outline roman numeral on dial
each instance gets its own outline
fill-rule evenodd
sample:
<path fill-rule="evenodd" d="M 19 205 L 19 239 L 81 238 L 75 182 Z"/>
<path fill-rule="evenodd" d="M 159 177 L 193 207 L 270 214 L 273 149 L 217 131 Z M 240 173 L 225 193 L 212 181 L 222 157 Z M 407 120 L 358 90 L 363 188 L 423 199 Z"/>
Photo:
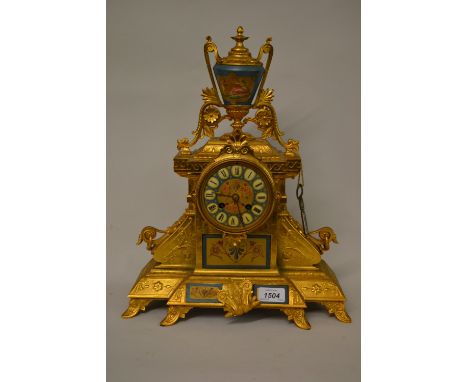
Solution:
<path fill-rule="evenodd" d="M 218 210 L 218 205 L 215 203 L 211 203 L 207 205 L 207 208 L 210 213 L 215 214 Z"/>
<path fill-rule="evenodd" d="M 246 169 L 245 173 L 244 174 L 244 179 L 248 181 L 251 181 L 256 175 L 255 171 L 254 171 L 251 169 Z"/>
<path fill-rule="evenodd" d="M 224 223 L 227 219 L 227 214 L 225 212 L 221 212 L 216 215 L 216 220 L 221 223 Z"/>
<path fill-rule="evenodd" d="M 244 223 L 247 224 L 249 224 L 254 220 L 251 214 L 246 212 L 247 213 L 242 214 L 242 218 Z"/>
<path fill-rule="evenodd" d="M 222 168 L 222 169 L 218 171 L 218 176 L 222 179 L 224 180 L 228 178 L 229 176 L 229 172 L 227 168 Z"/>
<path fill-rule="evenodd" d="M 239 220 L 237 216 L 230 216 L 228 222 L 229 225 L 232 226 L 238 226 L 239 222 Z"/>
<path fill-rule="evenodd" d="M 237 165 L 233 166 L 232 167 L 231 172 L 234 177 L 240 177 L 242 174 L 242 167 Z"/>
<path fill-rule="evenodd" d="M 267 194 L 263 192 L 260 192 L 256 194 L 255 199 L 258 202 L 262 203 L 266 201 L 267 199 Z"/>
<path fill-rule="evenodd" d="M 214 200 L 216 196 L 216 194 L 213 190 L 209 189 L 210 190 L 206 190 L 204 195 L 207 200 Z"/>
<path fill-rule="evenodd" d="M 253 187 L 255 190 L 259 190 L 264 188 L 264 184 L 262 180 L 260 179 L 258 179 L 253 182 Z"/>
<path fill-rule="evenodd" d="M 263 207 L 259 205 L 254 205 L 251 210 L 254 214 L 258 216 L 259 215 L 263 212 Z"/>
<path fill-rule="evenodd" d="M 208 181 L 208 186 L 210 186 L 212 188 L 217 188 L 219 186 L 219 182 L 217 178 L 213 177 L 211 177 Z"/>

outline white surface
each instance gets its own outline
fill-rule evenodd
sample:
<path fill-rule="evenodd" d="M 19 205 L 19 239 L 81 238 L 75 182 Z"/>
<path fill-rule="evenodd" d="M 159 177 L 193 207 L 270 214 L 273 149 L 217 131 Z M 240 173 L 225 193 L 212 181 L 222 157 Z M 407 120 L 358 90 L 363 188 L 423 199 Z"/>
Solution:
<path fill-rule="evenodd" d="M 262 302 L 277 303 L 286 303 L 286 287 L 257 287 L 256 292 L 257 290 L 257 299 Z"/>
<path fill-rule="evenodd" d="M 360 66 L 359 1 L 341 1 L 255 2 L 183 1 L 169 2 L 139 1 L 109 1 L 108 8 L 108 258 L 107 368 L 109 382 L 138 381 L 153 378 L 169 381 L 180 381 L 184 378 L 199 381 L 233 380 L 238 377 L 248 381 L 278 381 L 286 379 L 328 381 L 358 381 L 360 377 L 360 90 Z M 147 225 L 164 228 L 172 224 L 185 210 L 187 180 L 174 174 L 172 160 L 176 152 L 176 139 L 189 135 L 195 129 L 201 102 L 201 88 L 211 85 L 203 57 L 204 38 L 210 34 L 224 56 L 233 45 L 232 37 L 238 25 L 243 25 L 249 40 L 245 43 L 254 56 L 267 37 L 272 36 L 275 50 L 270 72 L 265 86 L 274 88 L 276 93 L 274 103 L 285 138 L 297 138 L 301 143 L 305 182 L 304 198 L 310 230 L 328 225 L 336 230 L 339 242 L 324 257 L 335 272 L 348 298 L 347 309 L 353 320 L 351 325 L 341 323 L 321 309 L 306 313 L 313 328 L 309 331 L 297 329 L 280 311 L 254 312 L 236 319 L 224 319 L 221 310 L 189 312 L 186 319 L 167 329 L 158 326 L 167 309 L 160 307 L 126 321 L 120 318 L 128 303 L 127 294 L 141 269 L 150 258 L 144 247 L 135 247 L 135 241 L 141 228 Z M 296 180 L 287 184 L 290 211 L 299 219 L 295 190 Z M 226 123 L 219 132 L 229 131 Z"/>
<path fill-rule="evenodd" d="M 364 288 L 363 381 L 467 381 L 464 345 L 467 341 L 466 304 L 462 304 L 466 269 L 466 243 L 462 240 L 466 225 L 468 184 L 465 176 L 467 127 L 466 99 L 468 56 L 464 46 L 468 25 L 465 21 L 467 2 L 447 0 L 442 8 L 438 2 L 396 0 L 389 6 L 388 2 L 373 0 L 364 2 L 363 56 L 365 83 L 363 91 L 363 149 L 364 199 L 363 210 L 363 284 Z M 0 62 L 2 81 L 0 124 L 2 135 L 3 178 L 8 186 L 1 189 L 2 211 L 0 218 L 2 237 L 2 290 L 15 292 L 4 294 L 5 307 L 16 307 L 13 313 L 2 315 L 2 376 L 9 381 L 28 381 L 40 378 L 55 381 L 104 381 L 105 364 L 104 247 L 105 136 L 104 3 L 94 1 L 70 2 L 48 1 L 2 2 L 0 27 L 9 59 Z M 383 244 L 396 238 L 405 264 L 402 274 L 405 283 L 388 283 L 394 270 L 379 250 Z M 431 288 L 432 294 L 421 294 L 419 302 L 424 315 L 416 314 L 414 299 L 399 299 L 397 306 L 389 310 L 388 301 L 409 286 Z M 442 254 L 451 260 L 451 272 L 437 272 L 437 260 Z M 34 251 L 18 250 L 24 245 L 25 221 L 30 228 L 26 239 L 35 244 Z M 429 281 L 434 271 L 438 273 L 437 286 L 450 285 L 452 294 L 442 287 L 433 288 Z M 411 235 L 394 233 L 403 219 L 410 223 L 404 227 Z M 32 286 L 36 296 L 19 305 L 18 296 L 29 296 Z M 448 233 L 449 239 L 437 245 L 434 240 Z M 449 230 L 434 229 L 434 222 L 443 223 Z M 75 280 L 66 289 L 58 288 L 71 278 Z M 434 309 L 435 301 L 443 301 L 444 309 Z M 79 239 L 70 246 L 70 232 Z M 54 298 L 40 299 L 54 289 Z M 66 265 L 69 273 L 56 272 Z M 41 180 L 36 183 L 30 177 L 34 174 Z M 73 293 L 73 303 L 64 304 L 70 297 Z M 60 303 L 60 309 L 46 309 Z"/>

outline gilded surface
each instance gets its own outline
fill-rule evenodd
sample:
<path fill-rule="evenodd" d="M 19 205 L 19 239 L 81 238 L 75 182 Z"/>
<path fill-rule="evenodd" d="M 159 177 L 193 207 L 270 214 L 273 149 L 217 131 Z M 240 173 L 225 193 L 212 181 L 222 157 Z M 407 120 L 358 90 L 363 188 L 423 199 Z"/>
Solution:
<path fill-rule="evenodd" d="M 305 298 L 308 299 L 316 300 L 319 298 L 327 299 L 330 298 L 343 298 L 343 295 L 340 290 L 336 284 L 330 281 L 300 281 L 295 283 L 300 289 Z"/>
<path fill-rule="evenodd" d="M 330 249 L 330 244 L 338 242 L 334 230 L 328 226 L 304 233 L 297 221 L 288 213 L 286 205 L 285 180 L 300 175 L 302 164 L 299 149 L 299 141 L 292 139 L 284 140 L 273 103 L 274 91 L 264 87 L 274 52 L 270 37 L 261 47 L 257 56 L 253 57 L 244 45 L 243 27 L 239 27 L 234 38 L 236 45 L 222 58 L 214 41 L 208 36 L 204 48 L 204 55 L 212 85 L 202 90 L 202 103 L 192 137 L 177 140 L 177 154 L 174 159 L 174 172 L 188 179 L 187 208 L 178 221 L 164 231 L 148 225 L 139 234 L 137 244 L 144 244 L 153 257 L 140 273 L 129 295 L 129 306 L 121 317 L 130 318 L 145 310 L 152 300 L 166 300 L 169 307 L 161 326 L 173 325 L 193 307 L 224 308 L 227 318 L 242 315 L 255 308 L 281 309 L 290 321 L 303 330 L 311 328 L 305 315 L 306 302 L 318 302 L 340 321 L 351 322 L 344 305 L 345 296 L 335 275 L 322 258 L 323 253 Z M 209 166 L 220 160 L 248 161 L 250 157 L 268 176 L 272 185 L 270 214 L 256 227 L 231 235 L 202 215 L 199 208 L 200 197 L 197 185 L 201 184 Z M 256 94 L 252 94 L 252 104 L 223 104 L 210 60 L 211 54 L 218 64 L 257 66 L 249 69 L 259 72 L 258 66 L 265 66 Z M 289 294 L 287 304 L 261 303 L 253 293 L 254 285 L 288 285 Z M 216 137 L 219 125 L 224 120 L 230 121 L 232 131 Z M 247 124 L 255 124 L 258 137 L 242 130 Z M 203 237 L 207 234 L 205 258 L 203 252 Z M 270 238 L 269 249 L 261 236 Z M 203 260 L 213 268 L 203 268 Z M 203 140 L 207 141 L 200 147 L 194 147 Z"/>
<path fill-rule="evenodd" d="M 219 57 L 218 48 L 209 35 L 204 47 L 205 59 L 211 82 L 213 87 L 204 89 L 202 94 L 204 102 L 200 111 L 197 129 L 193 133 L 194 137 L 191 141 L 187 138 L 178 139 L 177 146 L 179 153 L 185 155 L 190 154 L 190 148 L 196 144 L 202 137 L 214 137 L 214 131 L 222 120 L 227 119 L 232 121 L 233 132 L 230 139 L 234 142 L 238 142 L 249 136 L 241 131 L 248 121 L 255 123 L 262 132 L 262 139 L 273 138 L 286 150 L 286 155 L 295 155 L 298 151 L 299 142 L 295 140 L 290 140 L 286 143 L 282 138 L 283 133 L 279 128 L 276 113 L 272 104 L 273 94 L 273 89 L 262 89 L 268 75 L 273 53 L 270 36 L 260 48 L 257 58 L 253 58 L 243 43 L 248 37 L 243 35 L 243 27 L 238 27 L 236 36 L 231 37 L 236 41 L 236 45 L 230 51 L 226 58 Z M 254 104 L 250 106 L 241 105 L 223 105 L 219 96 L 211 63 L 209 57 L 209 53 L 213 53 L 217 64 L 252 66 L 263 66 L 261 60 L 264 54 L 268 54 L 268 57 Z M 257 110 L 253 118 L 246 117 L 251 108 Z M 218 107 L 225 107 L 227 114 L 223 115 L 219 111 Z"/>
<path fill-rule="evenodd" d="M 250 280 L 243 280 L 239 281 L 233 281 L 224 285 L 222 290 L 218 292 L 218 300 L 221 302 L 226 313 L 224 317 L 231 317 L 243 315 L 259 305 L 260 303 L 252 291 L 253 285 Z"/>
<path fill-rule="evenodd" d="M 141 231 L 138 237 L 136 244 L 139 245 L 144 241 L 146 244 L 146 250 L 151 251 L 156 247 L 157 243 L 157 242 L 156 238 L 158 233 L 166 233 L 166 231 L 155 228 L 151 226 L 145 226 Z"/>
<path fill-rule="evenodd" d="M 192 309 L 191 307 L 185 306 L 170 306 L 169 305 L 167 314 L 165 318 L 161 321 L 160 325 L 163 326 L 170 326 L 175 324 L 179 319 L 180 318 L 185 318 L 186 313 Z"/>
<path fill-rule="evenodd" d="M 248 146 L 252 149 L 254 156 L 264 164 L 274 176 L 280 176 L 284 178 L 291 178 L 297 176 L 301 168 L 301 157 L 296 153 L 280 152 L 267 141 L 254 137 L 248 138 Z M 180 153 L 174 158 L 174 171 L 183 177 L 197 176 L 215 159 L 219 156 L 224 147 L 229 144 L 229 135 L 219 137 L 213 137 L 203 146 L 199 149 L 188 155 Z"/>
<path fill-rule="evenodd" d="M 232 244 L 229 236 L 228 239 L 224 238 L 206 238 L 206 265 L 211 266 L 223 265 L 230 264 L 242 266 L 244 265 L 251 266 L 266 266 L 267 262 L 267 244 L 264 238 L 247 238 L 237 245 Z"/>
<path fill-rule="evenodd" d="M 185 285 L 180 287 L 179 287 L 170 298 L 169 301 L 171 303 L 180 303 L 184 302 L 185 292 Z"/>
<path fill-rule="evenodd" d="M 221 121 L 227 117 L 222 115 L 219 109 L 220 103 L 216 92 L 216 88 L 206 88 L 202 90 L 202 97 L 204 102 L 200 110 L 197 128 L 192 133 L 194 137 L 190 142 L 188 138 L 179 139 L 177 147 L 180 152 L 185 155 L 190 153 L 190 148 L 195 145 L 198 141 L 204 137 L 213 138 L 215 129 L 216 129 Z"/>
<path fill-rule="evenodd" d="M 135 316 L 141 311 L 145 311 L 147 309 L 146 308 L 153 299 L 137 298 L 133 298 L 129 300 L 129 305 L 126 311 L 122 313 L 122 318 L 131 318 Z"/>
<path fill-rule="evenodd" d="M 274 93 L 273 89 L 261 89 L 258 94 L 257 101 L 254 107 L 257 110 L 254 118 L 246 118 L 246 122 L 250 121 L 256 124 L 258 129 L 262 132 L 262 139 L 273 138 L 285 148 L 287 148 L 287 145 L 282 138 L 284 134 L 279 128 L 276 112 L 272 104 Z"/>
<path fill-rule="evenodd" d="M 244 31 L 243 27 L 239 26 L 237 29 L 237 35 L 230 38 L 236 41 L 235 46 L 229 51 L 228 56 L 222 58 L 217 56 L 217 63 L 225 64 L 230 65 L 248 65 L 257 66 L 261 65 L 260 59 L 264 53 L 268 53 L 268 51 L 265 47 L 271 40 L 271 38 L 268 38 L 265 44 L 261 47 L 257 58 L 253 58 L 250 52 L 244 45 L 244 41 L 248 39 L 248 37 L 243 35 Z"/>
<path fill-rule="evenodd" d="M 209 286 L 191 286 L 189 291 L 189 295 L 191 299 L 216 299 L 219 291 L 219 287 Z"/>
<path fill-rule="evenodd" d="M 129 294 L 132 296 L 150 296 L 156 298 L 168 298 L 172 292 L 182 280 L 178 279 L 157 279 L 149 277 L 143 277 L 134 287 Z"/>
<path fill-rule="evenodd" d="M 291 281 L 304 299 L 305 301 L 312 302 L 334 301 L 341 302 L 345 302 L 345 296 L 342 291 L 337 279 L 332 270 L 331 270 L 323 259 L 317 266 L 317 269 L 313 271 L 299 270 L 285 270 L 281 273 Z"/>
<path fill-rule="evenodd" d="M 344 304 L 343 302 L 320 302 L 328 311 L 330 315 L 335 315 L 336 318 L 340 321 L 346 323 L 351 323 L 351 319 L 349 315 L 347 313 L 345 309 Z"/>
<path fill-rule="evenodd" d="M 293 321 L 296 325 L 298 327 L 302 329 L 309 330 L 311 327 L 305 315 L 305 310 L 301 308 L 288 308 L 280 310 L 287 315 L 288 320 Z"/>
<path fill-rule="evenodd" d="M 289 299 L 292 303 L 292 305 L 297 306 L 306 306 L 305 303 L 304 299 L 303 299 L 301 294 L 293 288 L 289 287 Z"/>
<path fill-rule="evenodd" d="M 312 231 L 308 234 L 310 239 L 319 246 L 322 251 L 326 251 L 330 249 L 330 243 L 332 242 L 337 244 L 338 243 L 336 235 L 333 229 L 329 227 L 323 227 L 317 230 L 313 231 Z M 318 238 L 314 237 L 314 235 L 318 235 Z"/>
<path fill-rule="evenodd" d="M 156 241 L 156 244 L 152 251 L 153 257 L 156 261 L 163 265 L 172 265 L 182 267 L 193 267 L 195 262 L 195 252 L 194 248 L 195 242 L 195 233 L 194 216 L 186 212 L 174 225 L 166 230 L 166 234 Z"/>
<path fill-rule="evenodd" d="M 308 237 L 304 235 L 298 223 L 286 212 L 279 216 L 278 221 L 278 232 L 277 236 L 278 242 L 278 265 L 284 268 L 305 267 L 310 267 L 315 270 L 315 265 L 321 261 L 320 251 L 317 247 Z"/>

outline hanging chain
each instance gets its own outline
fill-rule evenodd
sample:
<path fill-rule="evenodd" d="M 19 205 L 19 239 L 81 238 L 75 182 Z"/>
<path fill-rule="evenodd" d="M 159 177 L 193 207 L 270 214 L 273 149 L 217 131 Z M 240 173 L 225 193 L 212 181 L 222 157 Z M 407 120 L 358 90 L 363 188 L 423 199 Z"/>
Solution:
<path fill-rule="evenodd" d="M 296 191 L 296 196 L 298 200 L 301 213 L 301 217 L 303 230 L 304 234 L 308 234 L 309 232 L 306 214 L 305 211 L 304 203 L 303 198 L 304 182 L 304 178 L 302 168 L 298 176 L 298 181 Z"/>

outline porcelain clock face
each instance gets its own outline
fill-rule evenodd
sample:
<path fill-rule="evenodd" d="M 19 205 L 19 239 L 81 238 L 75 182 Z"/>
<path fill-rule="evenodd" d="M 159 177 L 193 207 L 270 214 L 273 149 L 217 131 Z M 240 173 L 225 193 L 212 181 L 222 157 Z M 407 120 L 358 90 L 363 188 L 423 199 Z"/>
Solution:
<path fill-rule="evenodd" d="M 207 171 L 201 183 L 199 190 L 199 205 L 202 215 L 216 227 L 223 231 L 230 232 L 244 232 L 253 230 L 260 227 L 270 215 L 273 207 L 273 190 L 271 177 L 259 167 L 249 162 L 237 161 L 222 162 Z"/>

